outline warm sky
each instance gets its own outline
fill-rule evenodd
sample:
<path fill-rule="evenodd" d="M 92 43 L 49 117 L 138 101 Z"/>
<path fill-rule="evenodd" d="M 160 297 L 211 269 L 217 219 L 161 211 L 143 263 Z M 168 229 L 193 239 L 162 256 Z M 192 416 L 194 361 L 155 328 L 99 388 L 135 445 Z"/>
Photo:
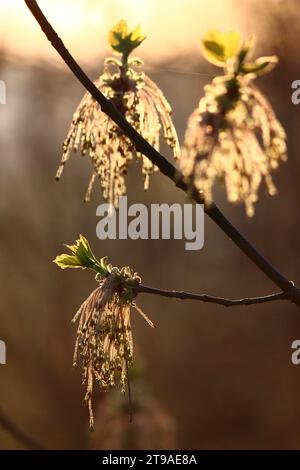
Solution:
<path fill-rule="evenodd" d="M 39 5 L 73 54 L 82 61 L 90 61 L 98 56 L 108 52 L 107 41 L 107 33 L 110 27 L 122 18 L 126 19 L 132 27 L 140 24 L 148 38 L 140 48 L 142 57 L 149 57 L 154 61 L 173 55 L 174 53 L 194 50 L 198 51 L 199 39 L 204 32 L 211 27 L 224 29 L 241 29 L 237 0 L 39 0 Z M 59 62 L 57 55 L 49 46 L 44 36 L 28 10 L 23 0 L 0 0 L 0 45 L 5 47 L 23 57 L 30 58 L 38 56 L 48 60 Z"/>

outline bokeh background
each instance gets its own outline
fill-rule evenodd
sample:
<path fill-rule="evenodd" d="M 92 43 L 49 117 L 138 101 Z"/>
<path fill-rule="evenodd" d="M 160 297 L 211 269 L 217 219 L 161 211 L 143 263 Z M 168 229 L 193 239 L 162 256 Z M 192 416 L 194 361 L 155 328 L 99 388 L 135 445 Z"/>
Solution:
<path fill-rule="evenodd" d="M 54 177 L 61 155 L 61 149 L 73 112 L 83 93 L 82 87 L 67 69 L 50 46 L 21 0 L 0 0 L 0 78 L 7 84 L 7 104 L 0 106 L 0 281 L 1 297 L 0 338 L 7 344 L 7 365 L 0 365 L 0 448 L 5 449 L 39 448 L 54 449 L 125 449 L 129 448 L 228 449 L 281 449 L 300 448 L 300 368 L 291 364 L 291 342 L 300 338 L 300 311 L 291 304 L 281 302 L 244 308 L 227 309 L 217 306 L 144 295 L 139 297 L 139 304 L 159 327 L 153 331 L 139 317 L 133 316 L 133 323 L 137 363 L 132 381 L 135 410 L 134 423 L 129 426 L 127 403 L 118 393 L 95 395 L 96 431 L 89 434 L 87 410 L 82 406 L 83 392 L 79 371 L 71 368 L 75 330 L 69 325 L 74 312 L 94 287 L 93 275 L 88 272 L 62 272 L 51 261 L 62 250 L 62 243 L 74 241 L 80 232 L 86 235 L 99 256 L 108 255 L 114 266 L 130 265 L 141 274 L 145 283 L 155 286 L 236 297 L 266 294 L 277 290 L 211 221 L 206 219 L 204 249 L 198 252 L 185 251 L 183 241 L 99 241 L 96 237 L 96 207 L 102 200 L 98 187 L 90 204 L 82 203 L 91 168 L 85 160 L 74 154 L 58 184 Z M 94 79 L 100 73 L 104 57 L 110 53 L 106 39 L 109 28 L 123 16 L 133 25 L 140 23 L 148 38 L 139 50 L 147 72 L 162 88 L 173 107 L 175 124 L 182 142 L 187 118 L 199 101 L 203 87 L 218 70 L 203 61 L 199 49 L 199 38 L 209 28 L 235 29 L 257 36 L 256 54 L 278 54 L 281 62 L 271 74 L 259 79 L 261 89 L 267 94 L 286 129 L 289 140 L 289 159 L 274 176 L 279 193 L 271 199 L 262 188 L 254 219 L 248 220 L 242 207 L 228 205 L 222 188 L 216 188 L 215 198 L 225 213 L 274 264 L 291 279 L 300 282 L 299 261 L 300 134 L 299 129 L 300 107 L 291 103 L 291 82 L 300 78 L 299 33 L 299 6 L 296 0 L 277 1 L 197 0 L 99 0 L 73 1 L 43 0 L 39 3 L 71 51 Z M 161 175 L 153 176 L 148 194 L 143 192 L 140 170 L 132 167 L 128 179 L 128 203 L 185 202 L 184 195 Z"/>

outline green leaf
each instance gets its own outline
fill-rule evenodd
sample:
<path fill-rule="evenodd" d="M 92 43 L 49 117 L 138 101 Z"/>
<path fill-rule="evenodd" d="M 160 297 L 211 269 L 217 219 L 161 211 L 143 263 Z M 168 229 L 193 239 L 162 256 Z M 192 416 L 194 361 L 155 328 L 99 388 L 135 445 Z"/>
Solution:
<path fill-rule="evenodd" d="M 79 240 L 77 240 L 75 245 L 66 245 L 66 246 L 77 258 L 81 266 L 88 267 L 90 267 L 94 265 L 97 261 L 94 255 L 93 254 L 87 239 L 83 236 L 81 234 Z"/>
<path fill-rule="evenodd" d="M 244 62 L 245 59 L 249 52 L 253 50 L 255 42 L 255 36 L 253 35 L 251 36 L 243 42 L 241 49 L 238 56 L 238 59 L 240 67 Z"/>
<path fill-rule="evenodd" d="M 241 46 L 241 38 L 240 33 L 234 31 L 230 31 L 225 33 L 215 30 L 209 30 L 202 39 L 202 51 L 204 56 L 207 60 L 215 65 L 223 67 L 226 65 L 227 60 L 233 58 L 237 56 L 240 50 Z"/>
<path fill-rule="evenodd" d="M 261 57 L 251 63 L 250 62 L 246 63 L 241 66 L 241 71 L 246 74 L 249 73 L 255 73 L 256 75 L 260 75 L 264 73 L 268 73 L 278 62 L 278 58 L 275 56 L 270 56 L 268 57 Z"/>
<path fill-rule="evenodd" d="M 102 258 L 99 262 L 96 258 L 93 253 L 87 240 L 84 236 L 80 235 L 80 237 L 74 245 L 66 245 L 72 254 L 62 254 L 56 257 L 54 261 L 59 267 L 63 269 L 70 268 L 79 268 L 84 269 L 88 268 L 93 269 L 98 272 L 102 276 L 106 276 L 109 271 L 109 266 L 107 263 L 107 258 Z"/>
<path fill-rule="evenodd" d="M 85 269 L 85 266 L 82 266 L 79 261 L 77 257 L 75 256 L 64 254 L 57 256 L 54 261 L 61 269 L 72 268 L 80 268 Z"/>
<path fill-rule="evenodd" d="M 129 30 L 126 20 L 121 20 L 110 30 L 108 40 L 111 47 L 116 51 L 122 54 L 128 55 L 144 41 L 146 37 L 142 32 L 139 26 L 133 30 Z"/>

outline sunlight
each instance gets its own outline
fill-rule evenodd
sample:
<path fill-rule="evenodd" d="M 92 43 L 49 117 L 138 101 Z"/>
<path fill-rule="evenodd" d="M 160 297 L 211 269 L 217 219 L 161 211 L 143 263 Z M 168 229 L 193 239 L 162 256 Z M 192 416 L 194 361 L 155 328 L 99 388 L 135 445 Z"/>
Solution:
<path fill-rule="evenodd" d="M 141 47 L 141 53 L 143 57 L 149 57 L 156 61 L 178 54 L 184 54 L 188 52 L 199 52 L 199 39 L 209 27 L 241 29 L 238 9 L 232 10 L 230 6 L 234 0 L 211 0 L 209 3 L 203 0 L 139 0 L 102 0 L 39 0 L 39 4 L 47 17 L 67 45 L 81 61 L 91 63 L 101 55 L 108 54 L 107 35 L 110 27 L 124 17 L 132 27 L 140 24 L 148 39 Z M 0 46 L 22 60 L 29 60 L 37 58 L 46 59 L 61 65 L 61 62 L 54 51 L 50 48 L 31 16 L 23 0 L 0 0 L 1 6 L 0 29 Z"/>

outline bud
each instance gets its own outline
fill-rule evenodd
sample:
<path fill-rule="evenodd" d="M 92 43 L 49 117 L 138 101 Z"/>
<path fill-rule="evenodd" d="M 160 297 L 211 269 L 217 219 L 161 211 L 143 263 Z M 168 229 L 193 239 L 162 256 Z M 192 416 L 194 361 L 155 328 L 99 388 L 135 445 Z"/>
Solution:
<path fill-rule="evenodd" d="M 128 26 L 126 20 L 122 19 L 110 30 L 108 40 L 111 47 L 116 51 L 127 56 L 145 40 L 146 36 L 143 35 L 139 26 L 133 30 L 129 31 Z"/>
<path fill-rule="evenodd" d="M 201 43 L 202 47 L 202 52 L 205 58 L 210 62 L 215 65 L 220 67 L 224 67 L 227 61 L 237 56 L 240 50 L 241 46 L 241 37 L 239 33 L 235 31 L 230 31 L 225 33 L 215 30 L 209 30 L 202 39 Z"/>

